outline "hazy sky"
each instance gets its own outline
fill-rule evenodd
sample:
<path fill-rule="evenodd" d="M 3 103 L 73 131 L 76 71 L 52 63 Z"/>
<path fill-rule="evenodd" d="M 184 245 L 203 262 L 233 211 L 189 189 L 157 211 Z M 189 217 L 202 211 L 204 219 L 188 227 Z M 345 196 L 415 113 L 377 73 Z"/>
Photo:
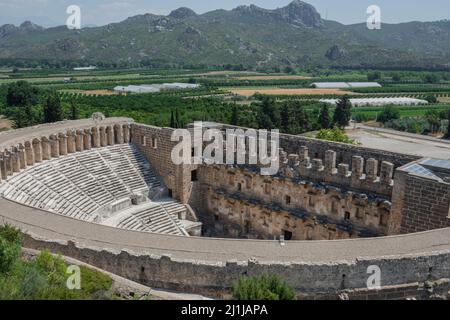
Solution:
<path fill-rule="evenodd" d="M 272 9 L 287 5 L 292 0 L 175 0 L 0 0 L 0 25 L 7 23 L 17 24 L 25 20 L 31 20 L 39 24 L 47 26 L 60 25 L 64 24 L 67 18 L 66 9 L 69 5 L 80 5 L 82 12 L 82 25 L 102 25 L 112 22 L 117 22 L 133 15 L 146 13 L 167 14 L 172 10 L 182 6 L 190 7 L 198 13 L 202 13 L 221 8 L 229 10 L 239 5 L 254 4 L 264 8 Z M 392 23 L 416 20 L 423 21 L 431 21 L 445 19 L 450 19 L 450 0 L 313 0 L 307 0 L 307 2 L 315 6 L 324 18 L 348 24 L 352 23 L 365 22 L 367 18 L 366 10 L 368 6 L 374 4 L 380 6 L 382 10 L 382 21 Z"/>

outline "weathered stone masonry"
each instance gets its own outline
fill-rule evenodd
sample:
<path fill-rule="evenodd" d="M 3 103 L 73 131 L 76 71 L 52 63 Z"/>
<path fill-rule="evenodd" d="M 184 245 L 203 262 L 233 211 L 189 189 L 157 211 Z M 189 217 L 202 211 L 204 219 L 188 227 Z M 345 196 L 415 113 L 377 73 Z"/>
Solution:
<path fill-rule="evenodd" d="M 120 143 L 132 142 L 153 165 L 175 198 L 190 204 L 217 231 L 229 236 L 272 239 L 276 236 L 301 240 L 356 238 L 370 236 L 391 235 L 449 227 L 450 184 L 445 166 L 432 165 L 427 161 L 403 155 L 290 136 L 282 136 L 281 169 L 277 176 L 263 178 L 256 167 L 215 165 L 174 165 L 170 157 L 175 141 L 170 141 L 173 129 L 134 124 L 129 118 L 91 122 L 70 122 L 45 126 L 41 129 L 23 129 L 0 135 L 0 182 L 34 164 L 83 150 Z M 21 217 L 2 217 L 4 221 L 21 227 L 25 232 L 25 245 L 31 248 L 53 250 L 150 286 L 179 290 L 218 294 L 227 293 L 240 276 L 267 273 L 277 273 L 284 277 L 306 298 L 336 297 L 345 292 L 352 298 L 404 298 L 408 296 L 431 298 L 434 293 L 445 294 L 449 287 L 450 265 L 448 229 L 385 238 L 298 242 L 209 239 L 192 237 L 186 238 L 133 232 L 97 225 L 94 232 L 89 223 L 58 216 L 16 204 Z M 366 290 L 368 265 L 378 265 L 382 271 L 382 290 Z M 40 228 L 27 220 L 32 215 L 44 216 L 50 225 Z M 82 237 L 70 231 L 75 223 L 84 233 Z M 420 174 L 411 169 L 412 164 L 422 167 L 427 174 Z M 125 243 L 131 239 L 131 246 L 140 248 L 133 252 Z M 188 259 L 178 257 L 187 252 L 193 253 Z M 32 227 L 40 236 L 29 232 Z M 152 244 L 148 249 L 141 243 Z M 257 251 L 260 260 L 253 258 Z M 85 245 L 91 241 L 95 246 Z"/>
<path fill-rule="evenodd" d="M 294 239 L 327 239 L 394 234 L 400 233 L 398 217 L 391 214 L 391 204 L 395 180 L 400 180 L 393 194 L 398 195 L 408 191 L 402 181 L 401 172 L 396 172 L 396 168 L 418 159 L 416 157 L 321 141 L 286 135 L 280 135 L 281 145 L 298 153 L 288 153 L 282 148 L 280 153 L 281 167 L 279 176 L 264 178 L 255 173 L 255 167 L 242 171 L 242 181 L 231 182 L 230 171 L 235 170 L 227 166 L 220 166 L 211 171 L 212 166 L 199 165 L 174 165 L 171 160 L 171 151 L 178 142 L 169 140 L 174 129 L 133 124 L 133 142 L 146 156 L 162 177 L 176 199 L 190 204 L 201 217 L 206 228 L 215 229 L 220 232 L 214 234 L 224 236 L 243 235 L 248 231 L 247 237 L 273 238 L 285 234 Z M 417 228 L 412 230 L 428 230 L 434 227 L 446 227 L 449 219 L 446 217 L 424 227 L 416 218 L 415 223 Z M 278 228 L 266 227 L 267 215 L 285 217 L 286 225 L 283 229 L 281 221 Z M 313 232 L 309 228 L 292 228 L 304 224 L 296 220 L 305 218 L 309 213 L 318 218 L 313 224 L 306 223 L 307 226 L 317 226 Z M 197 171 L 198 181 L 192 181 L 192 171 Z M 397 208 L 401 201 L 396 197 L 392 206 Z M 267 192 L 267 184 L 272 184 L 274 192 Z M 444 202 L 450 197 L 444 192 Z M 346 163 L 340 163 L 341 158 L 349 161 Z M 249 210 L 249 203 L 253 203 L 253 209 Z M 249 179 L 255 182 L 248 186 Z M 234 205 L 226 204 L 227 200 Z M 296 215 L 291 213 L 302 212 Z"/>
<path fill-rule="evenodd" d="M 38 163 L 69 154 L 102 146 L 126 143 L 130 142 L 131 123 L 117 124 L 114 127 L 110 126 L 98 126 L 87 129 L 67 130 L 63 132 L 56 133 L 38 138 L 32 138 L 7 148 L 0 152 L 0 181 L 5 180 L 10 176 Z M 97 136 L 98 131 L 105 131 L 110 134 Z"/>

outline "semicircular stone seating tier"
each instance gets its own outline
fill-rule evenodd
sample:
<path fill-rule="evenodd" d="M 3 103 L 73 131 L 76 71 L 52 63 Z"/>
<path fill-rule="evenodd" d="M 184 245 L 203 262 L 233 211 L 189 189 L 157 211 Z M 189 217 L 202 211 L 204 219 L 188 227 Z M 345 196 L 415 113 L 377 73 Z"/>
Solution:
<path fill-rule="evenodd" d="M 23 204 L 73 218 L 136 231 L 152 232 L 179 235 L 187 235 L 179 218 L 187 211 L 185 206 L 168 197 L 152 201 L 148 200 L 149 194 L 161 194 L 165 187 L 149 163 L 131 143 L 113 145 L 71 153 L 62 157 L 45 160 L 9 177 L 0 188 L 0 194 L 7 199 Z M 144 199 L 139 205 L 132 205 L 132 198 L 137 195 Z M 115 204 L 119 209 L 110 210 Z"/>

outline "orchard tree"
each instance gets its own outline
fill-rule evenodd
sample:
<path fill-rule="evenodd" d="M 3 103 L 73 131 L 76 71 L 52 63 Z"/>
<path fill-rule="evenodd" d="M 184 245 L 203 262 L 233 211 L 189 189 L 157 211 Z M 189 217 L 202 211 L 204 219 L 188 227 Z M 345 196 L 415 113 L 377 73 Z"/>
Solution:
<path fill-rule="evenodd" d="M 368 73 L 367 77 L 368 81 L 376 81 L 381 80 L 381 76 L 382 78 L 381 72 L 377 71 L 373 72 Z"/>
<path fill-rule="evenodd" d="M 394 120 L 400 119 L 400 111 L 396 108 L 393 106 L 387 106 L 382 109 L 382 110 L 377 116 L 376 121 L 384 124 L 387 122 Z"/>
<path fill-rule="evenodd" d="M 19 81 L 8 85 L 6 97 L 6 105 L 9 107 L 25 107 L 29 105 L 33 106 L 37 103 L 38 95 L 38 88 L 31 86 L 28 82 L 24 81 Z"/>

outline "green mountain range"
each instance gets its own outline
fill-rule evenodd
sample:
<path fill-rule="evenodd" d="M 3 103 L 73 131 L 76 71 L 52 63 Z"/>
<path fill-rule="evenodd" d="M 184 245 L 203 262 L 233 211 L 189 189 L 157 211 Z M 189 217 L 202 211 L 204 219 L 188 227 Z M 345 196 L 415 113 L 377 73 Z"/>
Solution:
<path fill-rule="evenodd" d="M 30 22 L 24 22 L 21 26 L 7 25 L 0 27 L 0 59 L 4 61 L 74 61 L 79 64 L 113 64 L 124 65 L 129 64 L 191 66 L 195 65 L 214 66 L 230 65 L 256 69 L 275 66 L 284 67 L 318 66 L 384 68 L 432 68 L 441 69 L 450 68 L 450 21 L 424 22 L 414 22 L 398 24 L 382 24 L 382 30 L 369 30 L 365 24 L 344 25 L 337 22 L 324 20 L 312 5 L 296 0 L 285 7 L 273 10 L 264 9 L 253 5 L 241 6 L 229 11 L 217 10 L 199 15 L 188 8 L 178 8 L 167 16 L 148 14 L 131 17 L 121 22 L 99 27 L 70 30 L 64 26 L 45 29 Z"/>

